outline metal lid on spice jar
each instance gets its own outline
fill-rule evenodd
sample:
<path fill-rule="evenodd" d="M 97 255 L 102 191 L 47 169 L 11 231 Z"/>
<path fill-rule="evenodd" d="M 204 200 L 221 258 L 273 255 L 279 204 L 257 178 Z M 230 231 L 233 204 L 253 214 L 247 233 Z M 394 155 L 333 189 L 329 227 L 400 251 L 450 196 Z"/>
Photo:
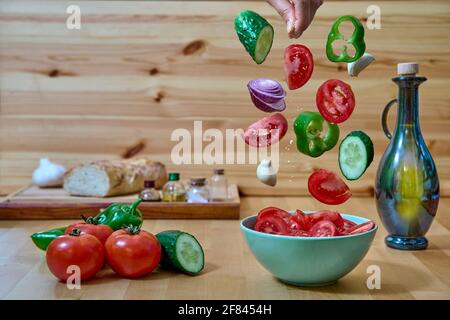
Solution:
<path fill-rule="evenodd" d="M 180 176 L 178 172 L 170 172 L 168 175 L 168 180 L 171 181 L 179 181 Z"/>
<path fill-rule="evenodd" d="M 224 169 L 214 169 L 214 174 L 219 175 L 224 175 Z"/>
<path fill-rule="evenodd" d="M 155 186 L 155 181 L 153 180 L 145 180 L 144 183 L 144 188 L 148 189 L 150 188 L 154 188 Z"/>
<path fill-rule="evenodd" d="M 206 179 L 204 178 L 191 178 L 189 184 L 192 186 L 204 186 L 206 181 Z"/>

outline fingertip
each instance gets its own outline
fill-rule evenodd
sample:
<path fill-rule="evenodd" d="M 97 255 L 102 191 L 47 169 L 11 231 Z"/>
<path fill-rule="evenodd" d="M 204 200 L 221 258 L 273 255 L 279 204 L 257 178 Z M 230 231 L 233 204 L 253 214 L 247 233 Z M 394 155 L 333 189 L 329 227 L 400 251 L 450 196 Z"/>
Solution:
<path fill-rule="evenodd" d="M 293 31 L 293 25 L 291 20 L 288 20 L 286 24 L 287 32 L 289 34 L 291 34 Z"/>
<path fill-rule="evenodd" d="M 295 39 L 299 38 L 302 34 L 304 32 L 298 31 L 300 32 L 295 32 L 292 36 L 291 38 Z"/>
<path fill-rule="evenodd" d="M 300 36 L 303 32 L 300 27 L 301 25 L 301 24 L 299 20 L 297 20 L 295 24 L 295 26 L 293 34 L 294 38 L 296 38 L 300 37 Z"/>

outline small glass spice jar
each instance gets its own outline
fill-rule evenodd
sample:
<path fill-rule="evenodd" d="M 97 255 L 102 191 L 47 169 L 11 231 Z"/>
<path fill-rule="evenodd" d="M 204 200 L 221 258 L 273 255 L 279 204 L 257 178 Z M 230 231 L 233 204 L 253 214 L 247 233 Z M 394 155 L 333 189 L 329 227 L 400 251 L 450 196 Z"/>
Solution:
<path fill-rule="evenodd" d="M 140 198 L 144 201 L 159 201 L 161 200 L 159 191 L 155 189 L 155 181 L 151 180 L 147 180 L 145 181 L 144 182 L 144 188 L 141 192 L 140 194 Z"/>
<path fill-rule="evenodd" d="M 184 186 L 183 185 L 180 181 L 180 177 L 179 173 L 175 172 L 170 172 L 168 178 L 169 181 L 164 185 L 162 192 L 162 200 L 166 202 L 184 202 L 185 200 L 186 191 Z"/>
<path fill-rule="evenodd" d="M 217 202 L 223 201 L 227 201 L 228 197 L 228 183 L 226 175 L 225 177 L 224 169 L 215 169 L 213 175 L 210 180 L 209 195 L 210 202 L 211 201 Z"/>
<path fill-rule="evenodd" d="M 189 184 L 189 186 L 187 192 L 187 202 L 192 203 L 207 203 L 209 199 L 209 191 L 206 185 L 206 179 L 204 178 L 191 178 Z"/>

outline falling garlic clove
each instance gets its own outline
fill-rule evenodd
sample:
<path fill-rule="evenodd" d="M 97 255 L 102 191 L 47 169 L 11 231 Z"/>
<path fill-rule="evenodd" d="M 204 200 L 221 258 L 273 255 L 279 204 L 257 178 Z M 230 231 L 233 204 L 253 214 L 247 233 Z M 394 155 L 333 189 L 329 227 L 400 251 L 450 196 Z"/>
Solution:
<path fill-rule="evenodd" d="M 357 77 L 362 70 L 363 70 L 375 60 L 374 56 L 369 53 L 364 53 L 362 57 L 359 59 L 353 62 L 347 64 L 348 74 L 353 77 Z"/>
<path fill-rule="evenodd" d="M 258 166 L 256 172 L 256 174 L 259 180 L 263 183 L 270 186 L 275 186 L 277 182 L 277 173 L 273 167 L 270 159 L 263 159 Z"/>

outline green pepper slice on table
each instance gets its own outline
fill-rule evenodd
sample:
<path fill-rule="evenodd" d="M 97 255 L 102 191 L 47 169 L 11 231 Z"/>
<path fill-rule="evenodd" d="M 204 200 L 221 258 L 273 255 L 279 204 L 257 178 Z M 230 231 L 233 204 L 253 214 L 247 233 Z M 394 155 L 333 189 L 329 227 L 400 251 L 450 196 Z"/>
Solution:
<path fill-rule="evenodd" d="M 337 144 L 339 137 L 339 129 L 338 125 L 327 122 L 319 112 L 308 112 L 303 112 L 298 115 L 294 122 L 294 130 L 297 140 L 297 148 L 300 152 L 313 157 L 318 157 L 327 151 L 331 149 Z M 327 126 L 324 134 L 324 123 Z"/>
<path fill-rule="evenodd" d="M 357 60 L 364 54 L 366 47 L 364 39 L 364 28 L 360 21 L 356 18 L 349 15 L 339 17 L 335 22 L 334 22 L 329 33 L 326 45 L 326 54 L 329 60 L 333 62 L 345 62 L 349 63 Z M 344 40 L 348 44 L 352 45 L 355 49 L 355 53 L 353 57 L 349 56 L 347 49 L 347 45 L 344 45 L 342 52 L 337 56 L 334 51 L 332 46 L 333 42 L 340 39 Z M 340 33 L 339 28 L 341 24 L 346 21 L 349 21 L 353 24 L 354 28 L 353 32 L 350 38 L 345 39 L 343 34 Z"/>
<path fill-rule="evenodd" d="M 131 204 L 126 204 L 114 203 L 103 210 L 95 217 L 90 217 L 86 219 L 88 223 L 99 224 L 104 224 L 110 226 L 114 231 L 120 229 L 125 226 L 132 226 L 141 227 L 143 222 L 142 214 L 137 207 L 143 200 L 139 198 Z M 43 250 L 46 250 L 51 241 L 59 236 L 63 235 L 67 227 L 61 227 L 32 234 L 31 237 L 34 244 L 39 248 Z"/>
<path fill-rule="evenodd" d="M 35 233 L 31 235 L 31 238 L 34 244 L 40 249 L 45 251 L 51 242 L 52 241 L 59 236 L 63 235 L 67 227 L 59 227 L 61 228 L 56 228 L 45 231 Z"/>

